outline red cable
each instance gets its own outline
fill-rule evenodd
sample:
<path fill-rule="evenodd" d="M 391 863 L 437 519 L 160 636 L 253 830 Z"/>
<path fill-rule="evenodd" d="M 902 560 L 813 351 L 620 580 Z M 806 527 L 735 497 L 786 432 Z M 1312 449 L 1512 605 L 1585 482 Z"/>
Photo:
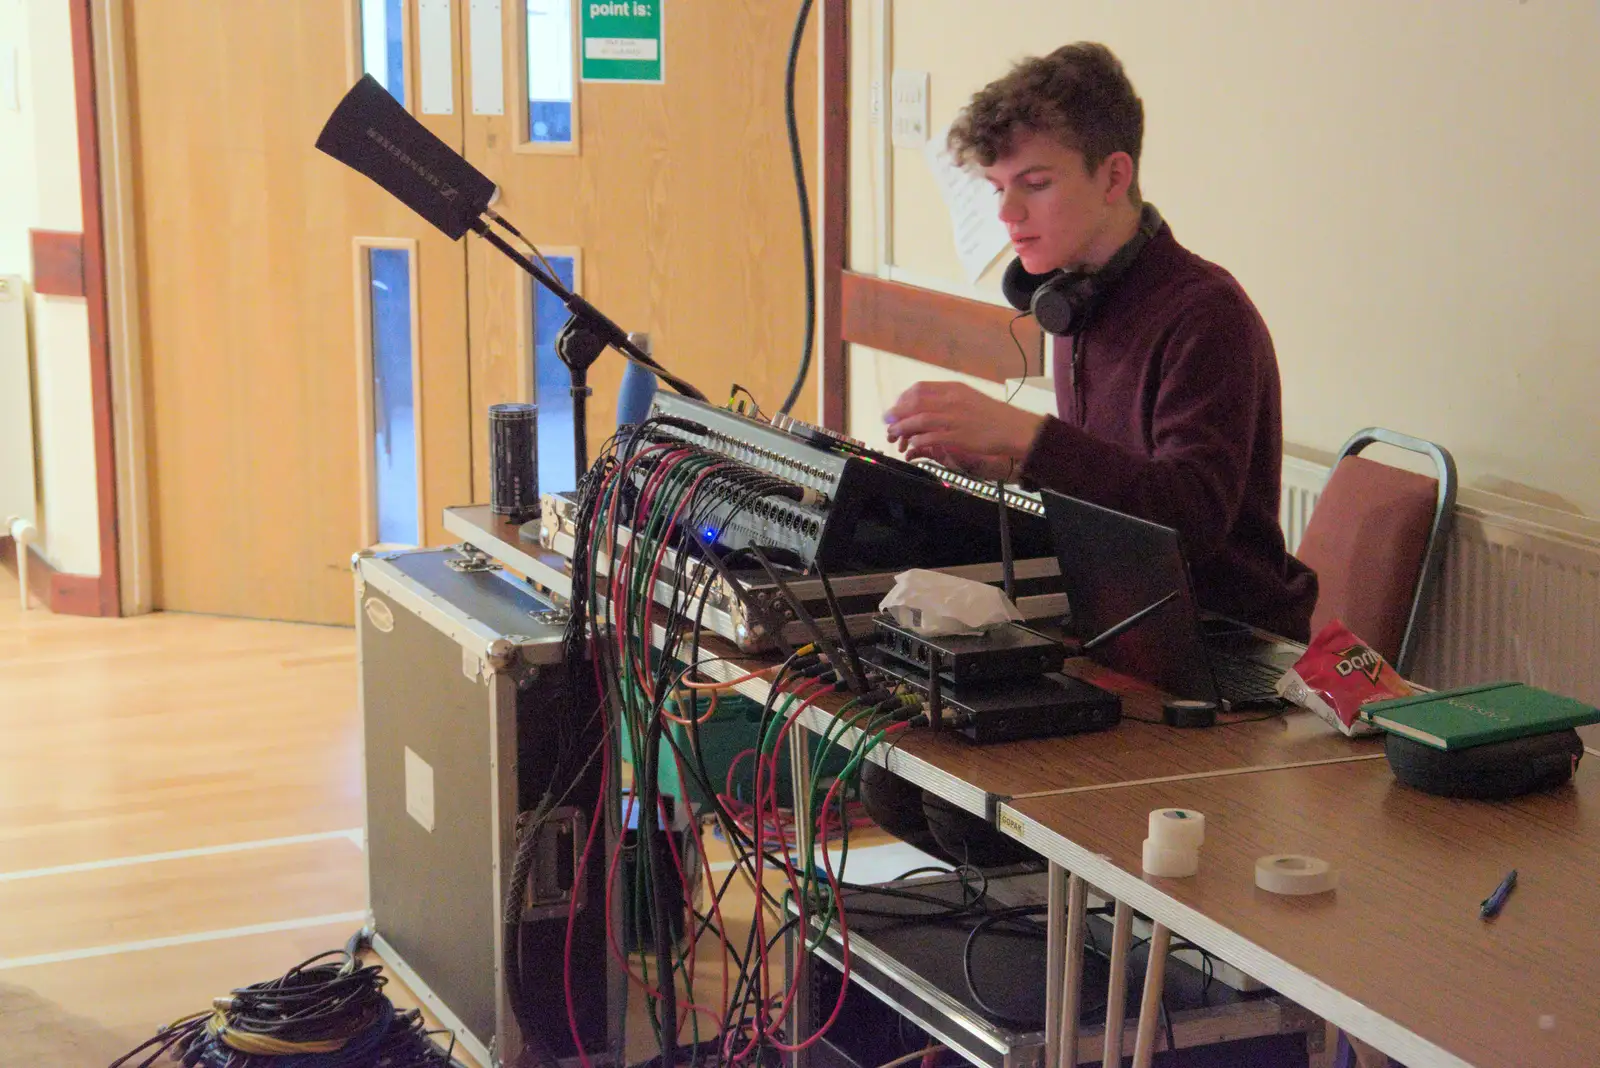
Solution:
<path fill-rule="evenodd" d="M 734 796 L 734 771 L 746 756 L 754 756 L 757 751 L 753 748 L 739 752 L 732 760 L 729 766 L 725 785 L 729 796 Z"/>
<path fill-rule="evenodd" d="M 674 466 L 693 455 L 687 447 L 679 447 L 671 451 L 661 459 L 656 468 L 647 478 L 641 490 L 634 514 L 652 514 L 656 492 Z M 641 682 L 649 697 L 647 664 L 650 639 L 649 608 L 653 600 L 653 577 L 651 586 L 645 590 L 644 641 L 646 662 L 642 664 L 634 658 Z M 628 549 L 630 574 L 638 555 L 635 547 L 642 532 L 634 530 Z M 627 657 L 625 628 L 619 632 L 619 647 L 622 656 Z M 629 601 L 626 614 L 622 618 L 636 618 L 633 606 Z M 660 540 L 662 550 L 666 546 L 668 539 L 664 535 Z M 666 527 L 669 533 L 677 513 Z M 620 574 L 620 568 L 613 568 L 613 577 Z M 627 585 L 631 592 L 631 580 Z"/>
<path fill-rule="evenodd" d="M 626 955 L 616 941 L 615 930 L 609 920 L 614 914 L 612 910 L 615 881 L 623 851 L 621 840 L 614 852 L 608 870 L 606 885 L 605 902 L 607 921 L 607 942 L 612 958 L 622 965 L 631 984 L 639 989 L 646 997 L 658 1003 L 664 998 L 659 985 L 654 985 L 632 971 Z M 691 1010 L 710 1016 L 720 1031 L 721 1018 L 709 1009 L 686 1000 L 686 1011 Z M 637 804 L 631 793 L 622 821 L 624 832 L 632 809 Z M 673 980 L 670 974 L 668 980 Z"/>
<path fill-rule="evenodd" d="M 787 717 L 774 743 L 772 755 L 758 753 L 755 785 L 756 861 L 759 880 L 765 861 L 765 854 L 761 847 L 765 822 L 762 807 L 764 803 L 770 806 L 775 826 L 783 828 L 776 792 L 777 769 L 776 760 L 789 726 L 817 699 L 835 690 L 835 685 L 824 686 L 808 680 L 801 684 L 817 686 L 806 695 L 797 709 Z M 788 836 L 780 832 L 783 867 L 799 915 L 798 923 L 809 932 L 809 927 L 803 894 L 800 890 L 799 880 L 788 845 Z M 792 982 L 789 994 L 784 1000 L 784 1007 L 776 1020 L 758 1022 L 755 1036 L 744 1050 L 734 1056 L 735 1061 L 743 1060 L 753 1050 L 770 1028 L 775 1028 L 787 1014 L 794 992 Z M 768 972 L 767 945 L 764 910 L 758 907 L 755 918 L 760 975 L 764 978 Z M 798 796 L 798 783 L 791 783 L 792 788 Z M 838 898 L 836 883 L 833 897 Z M 804 810 L 796 805 L 796 813 Z"/>
<path fill-rule="evenodd" d="M 572 987 L 572 946 L 579 893 L 577 892 L 585 876 L 595 838 L 596 831 L 604 819 L 603 804 L 598 804 L 584 847 L 574 871 L 573 891 L 570 898 L 563 958 L 563 984 L 568 1024 L 582 1068 L 591 1068 L 584 1046 L 576 1016 Z M 608 787 L 610 770 L 610 747 L 602 740 L 603 749 L 599 796 L 604 799 Z M 606 917 L 609 925 L 609 910 Z"/>
<path fill-rule="evenodd" d="M 759 1046 L 764 1036 L 777 1051 L 793 1053 L 808 1049 L 823 1037 L 839 1018 L 848 989 L 851 964 L 848 927 L 837 878 L 833 871 L 829 854 L 825 849 L 823 855 L 825 875 L 835 902 L 841 941 L 841 987 L 834 1007 L 829 1017 L 814 1034 L 797 1044 L 787 1044 L 767 1034 L 769 1026 L 774 1030 L 784 1022 L 791 1011 L 800 980 L 800 972 L 806 953 L 804 948 L 811 935 L 803 904 L 797 897 L 797 907 L 800 913 L 797 923 L 802 928 L 801 951 L 795 955 L 795 965 L 789 984 L 789 990 L 782 1002 L 776 1018 L 758 1025 L 756 1037 L 730 1059 L 736 1062 L 742 1061 Z M 830 805 L 842 780 L 835 780 L 825 797 L 824 810 Z"/>
<path fill-rule="evenodd" d="M 780 808 L 777 802 L 777 762 L 789 729 L 802 713 L 821 697 L 834 692 L 837 688 L 836 683 L 811 691 L 795 710 L 785 721 L 774 742 L 772 754 L 766 758 L 772 761 L 770 775 L 770 801 L 776 822 L 781 826 Z M 799 783 L 791 781 L 791 789 L 793 793 L 791 811 L 795 813 L 806 810 L 806 819 L 811 818 L 808 809 L 803 806 L 799 797 Z M 788 849 L 788 842 L 785 836 L 783 844 L 785 862 L 793 875 L 793 858 Z M 798 823 L 798 814 L 792 818 Z"/>
<path fill-rule="evenodd" d="M 653 640 L 652 622 L 655 605 L 654 589 L 668 549 L 670 532 L 678 527 L 683 512 L 695 496 L 701 484 L 710 476 L 731 465 L 724 463 L 714 463 L 702 470 L 687 489 L 666 525 L 666 530 L 660 540 L 644 592 L 643 627 L 643 639 L 640 646 L 644 652 L 644 670 L 641 676 L 641 684 L 645 689 L 647 698 L 655 699 L 649 688 L 649 663 Z"/>
<path fill-rule="evenodd" d="M 658 797 L 658 811 L 663 822 L 667 827 L 666 835 L 669 848 L 682 888 L 684 922 L 688 925 L 689 941 L 685 995 L 692 998 L 698 938 L 694 936 L 694 918 L 692 906 L 692 893 L 671 828 L 667 820 L 664 800 Z M 691 1010 L 711 1015 L 720 1035 L 722 1020 L 720 1015 L 698 1005 L 691 1000 L 681 1012 L 678 1024 L 680 1031 Z M 728 983 L 727 956 L 725 952 L 723 956 L 724 976 L 724 990 Z M 682 770 L 680 761 L 679 772 L 681 781 Z"/>
<path fill-rule="evenodd" d="M 697 853 L 700 859 L 707 888 L 711 895 L 711 916 L 716 920 L 716 931 L 723 944 L 722 964 L 723 986 L 720 1002 L 725 1012 L 731 989 L 731 982 L 729 968 L 729 958 L 734 949 L 728 940 L 720 906 L 720 896 L 711 890 L 714 880 L 709 859 L 697 837 Z M 678 773 L 680 782 L 686 781 L 682 761 L 676 749 L 672 749 L 672 754 Z M 685 880 L 686 907 L 689 900 L 689 889 Z M 693 909 L 688 908 L 689 916 L 693 918 Z"/>
<path fill-rule="evenodd" d="M 835 903 L 841 942 L 841 986 L 834 1008 L 828 1019 L 808 1038 L 796 1044 L 786 1044 L 774 1038 L 770 1039 L 772 1046 L 782 1052 L 795 1053 L 808 1049 L 821 1039 L 836 1022 L 841 1014 L 849 983 L 851 964 L 849 932 L 837 876 L 833 871 L 829 851 L 823 849 L 824 871 Z M 801 976 L 800 972 L 805 955 L 804 946 L 809 937 L 809 928 L 807 924 L 801 940 L 801 952 L 796 954 L 794 970 L 789 985 L 789 992 L 780 1009 L 775 1025 L 787 1020 Z M 843 780 L 836 778 L 824 799 L 823 810 L 828 808 Z"/>

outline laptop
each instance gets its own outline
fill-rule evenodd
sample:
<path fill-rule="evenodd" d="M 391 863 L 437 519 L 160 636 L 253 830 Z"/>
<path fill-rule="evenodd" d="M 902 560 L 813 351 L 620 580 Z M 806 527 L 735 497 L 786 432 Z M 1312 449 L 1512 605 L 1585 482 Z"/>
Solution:
<path fill-rule="evenodd" d="M 1245 623 L 1201 611 L 1195 599 L 1190 573 L 1177 530 L 1064 495 L 1045 491 L 1042 495 L 1069 604 L 1069 632 L 1085 643 L 1129 617 L 1176 592 L 1172 598 L 1128 630 L 1088 653 L 1091 658 L 1111 669 L 1151 683 L 1176 698 L 1216 702 L 1223 710 L 1280 705 L 1274 684 L 1304 651 L 1301 645 L 1270 635 Z"/>

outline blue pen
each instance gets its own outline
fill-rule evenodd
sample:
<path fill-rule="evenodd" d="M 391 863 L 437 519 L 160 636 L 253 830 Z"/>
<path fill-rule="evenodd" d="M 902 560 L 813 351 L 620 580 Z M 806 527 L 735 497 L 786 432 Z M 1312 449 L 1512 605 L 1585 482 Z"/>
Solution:
<path fill-rule="evenodd" d="M 1497 916 L 1517 881 L 1518 873 L 1514 868 L 1504 878 L 1488 899 L 1482 902 L 1480 908 L 1480 916 L 1484 919 L 1489 919 Z"/>

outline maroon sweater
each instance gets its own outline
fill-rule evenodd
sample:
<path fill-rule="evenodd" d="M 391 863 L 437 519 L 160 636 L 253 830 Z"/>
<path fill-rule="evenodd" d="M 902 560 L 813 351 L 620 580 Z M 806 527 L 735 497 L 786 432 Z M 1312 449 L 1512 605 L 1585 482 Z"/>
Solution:
<path fill-rule="evenodd" d="M 1053 363 L 1059 418 L 1048 418 L 1023 464 L 1023 481 L 1173 527 L 1179 531 L 1202 607 L 1305 641 L 1317 595 L 1316 574 L 1288 553 L 1278 521 L 1282 444 L 1280 382 L 1269 331 L 1251 301 L 1230 273 L 1182 248 L 1163 224 L 1099 308 L 1081 338 L 1055 338 Z"/>

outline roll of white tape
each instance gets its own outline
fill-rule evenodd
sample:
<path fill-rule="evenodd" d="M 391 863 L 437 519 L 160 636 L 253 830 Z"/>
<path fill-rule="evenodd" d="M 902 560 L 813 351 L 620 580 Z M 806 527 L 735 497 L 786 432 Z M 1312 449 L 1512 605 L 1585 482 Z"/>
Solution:
<path fill-rule="evenodd" d="M 1161 848 L 1197 849 L 1203 844 L 1205 832 L 1205 815 L 1192 809 L 1176 808 L 1166 808 L 1152 811 L 1149 816 L 1149 835 Z"/>
<path fill-rule="evenodd" d="M 1298 855 L 1272 855 L 1259 858 L 1256 865 L 1256 883 L 1258 887 L 1273 893 L 1288 895 L 1305 895 L 1321 893 L 1335 889 L 1338 883 L 1338 871 L 1326 862 L 1314 857 Z"/>
<path fill-rule="evenodd" d="M 1161 877 L 1188 877 L 1197 873 L 1199 865 L 1199 851 L 1196 847 L 1188 849 L 1164 847 L 1151 837 L 1143 841 L 1143 868 L 1146 874 Z"/>

